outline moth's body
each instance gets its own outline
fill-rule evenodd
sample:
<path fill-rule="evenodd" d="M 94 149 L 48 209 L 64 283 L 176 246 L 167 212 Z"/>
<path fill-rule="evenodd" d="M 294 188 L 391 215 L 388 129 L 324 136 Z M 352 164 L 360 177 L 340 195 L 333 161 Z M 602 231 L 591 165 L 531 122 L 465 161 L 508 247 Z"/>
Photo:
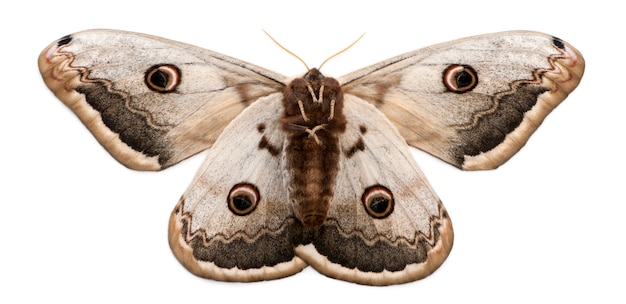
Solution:
<path fill-rule="evenodd" d="M 162 170 L 206 149 L 207 158 L 170 216 L 169 243 L 176 257 L 185 267 L 198 276 L 225 281 L 258 281 L 290 276 L 309 265 L 328 276 L 361 284 L 384 285 L 409 282 L 428 276 L 442 264 L 452 248 L 454 234 L 448 213 L 410 154 L 407 143 L 460 168 L 470 170 L 496 168 L 518 151 L 550 112 L 577 86 L 584 70 L 584 61 L 576 49 L 558 38 L 535 32 L 504 32 L 461 39 L 409 52 L 336 79 L 323 76 L 316 68 L 291 81 L 282 75 L 218 53 L 153 36 L 109 30 L 92 30 L 62 37 L 43 51 L 39 59 L 40 72 L 49 88 L 78 115 L 99 141 L 114 157 L 131 169 Z M 488 235 L 475 237 L 479 241 L 488 241 Z"/>
<path fill-rule="evenodd" d="M 287 133 L 283 149 L 284 180 L 288 193 L 289 201 L 293 204 L 295 213 L 305 226 L 319 227 L 326 219 L 332 198 L 339 166 L 339 136 L 345 131 L 346 123 L 343 113 L 343 95 L 339 84 L 334 78 L 326 78 L 316 69 L 311 69 L 301 78 L 296 78 L 286 86 L 283 99 L 284 115 L 281 119 L 281 129 Z"/>

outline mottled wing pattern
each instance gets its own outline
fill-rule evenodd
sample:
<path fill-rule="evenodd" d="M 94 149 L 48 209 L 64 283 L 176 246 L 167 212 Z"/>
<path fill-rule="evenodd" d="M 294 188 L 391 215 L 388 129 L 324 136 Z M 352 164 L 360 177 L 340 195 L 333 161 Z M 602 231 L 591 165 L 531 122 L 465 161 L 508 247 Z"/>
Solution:
<path fill-rule="evenodd" d="M 570 45 L 555 37 L 540 33 L 519 31 L 492 34 L 466 38 L 413 51 L 360 70 L 340 78 L 345 94 L 355 95 L 373 104 L 394 123 L 408 143 L 458 167 L 469 170 L 496 168 L 506 161 L 522 147 L 548 114 L 578 85 L 584 70 L 584 60 L 580 53 Z"/>
<path fill-rule="evenodd" d="M 408 282 L 426 277 L 439 267 L 447 257 L 452 247 L 453 233 L 450 219 L 444 207 L 413 159 L 405 142 L 390 121 L 373 106 L 355 96 L 346 95 L 344 109 L 347 122 L 346 131 L 340 139 L 341 151 L 340 169 L 328 217 L 323 225 L 316 231 L 307 244 L 297 247 L 297 254 L 319 271 L 329 276 L 362 284 L 384 285 Z M 368 210 L 368 203 L 379 196 L 388 199 L 392 204 L 378 210 Z"/>
<path fill-rule="evenodd" d="M 246 107 L 258 98 L 282 91 L 285 77 L 255 66 L 202 48 L 143 34 L 109 30 L 92 30 L 66 36 L 53 43 L 42 52 L 39 58 L 39 66 L 44 80 L 57 97 L 73 110 L 99 141 L 117 160 L 130 168 L 144 170 L 159 170 L 172 165 L 211 146 L 226 125 Z"/>
<path fill-rule="evenodd" d="M 295 255 L 293 242 L 299 226 L 287 198 L 287 191 L 283 184 L 281 157 L 284 134 L 279 128 L 282 94 L 277 93 L 258 100 L 245 110 L 228 125 L 208 153 L 205 161 L 171 215 L 169 231 L 170 246 L 178 259 L 185 267 L 198 276 L 224 281 L 256 281 L 283 277 L 296 273 L 308 265 Z"/>
<path fill-rule="evenodd" d="M 578 51 L 558 38 L 534 32 L 507 32 L 467 38 L 410 52 L 341 77 L 338 83 L 313 68 L 286 87 L 285 77 L 218 53 L 148 35 L 108 30 L 91 30 L 63 37 L 46 48 L 38 59 L 43 79 L 57 97 L 73 110 L 106 149 L 126 167 L 143 170 L 161 170 L 208 148 L 207 158 L 172 213 L 169 226 L 169 243 L 177 259 L 197 276 L 226 281 L 257 281 L 289 276 L 309 265 L 328 276 L 360 284 L 385 285 L 414 281 L 429 275 L 445 261 L 453 245 L 453 231 L 448 213 L 411 156 L 406 143 L 430 153 L 457 167 L 470 170 L 496 168 L 520 149 L 546 116 L 577 86 L 584 71 L 584 60 Z M 300 221 L 310 204 L 320 204 L 324 212 L 313 213 L 314 221 Z M 319 178 L 326 169 L 332 167 L 332 179 Z M 294 186 L 295 179 L 311 181 Z M 332 159 L 326 167 L 314 165 Z"/>

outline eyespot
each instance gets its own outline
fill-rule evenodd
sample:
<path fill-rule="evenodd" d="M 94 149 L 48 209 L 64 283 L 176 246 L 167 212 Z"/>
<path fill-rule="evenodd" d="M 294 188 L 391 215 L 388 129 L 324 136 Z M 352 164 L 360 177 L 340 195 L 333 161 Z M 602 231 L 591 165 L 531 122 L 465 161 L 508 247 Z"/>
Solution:
<path fill-rule="evenodd" d="M 389 189 L 383 186 L 379 185 L 375 185 L 370 187 L 365 190 L 362 196 L 362 202 L 364 206 L 367 213 L 374 218 L 380 219 L 384 218 L 388 216 L 393 212 L 394 206 L 394 202 L 393 195 Z"/>
<path fill-rule="evenodd" d="M 59 39 L 57 43 L 57 47 L 58 47 L 69 44 L 72 40 L 72 37 L 69 35 L 67 35 Z"/>
<path fill-rule="evenodd" d="M 562 40 L 557 37 L 553 37 L 553 45 L 560 49 L 565 50 L 566 48 L 564 43 L 563 40 Z"/>
<path fill-rule="evenodd" d="M 254 185 L 243 183 L 234 186 L 230 191 L 227 199 L 228 207 L 235 215 L 244 216 L 250 214 L 256 207 L 260 199 L 260 196 L 258 190 Z"/>
<path fill-rule="evenodd" d="M 180 82 L 181 73 L 179 69 L 175 66 L 170 64 L 162 64 L 158 65 L 155 65 L 151 67 L 146 71 L 145 76 L 145 82 L 148 87 L 153 91 L 161 93 L 169 93 L 174 91 Z"/>
<path fill-rule="evenodd" d="M 71 43 L 73 39 L 71 35 L 66 35 L 58 40 L 56 44 L 48 49 L 46 53 L 46 59 L 50 60 L 50 59 L 58 54 L 56 53 L 58 49 L 62 47 Z"/>
<path fill-rule="evenodd" d="M 465 65 L 458 65 L 454 64 L 456 65 L 451 65 L 444 71 L 443 78 L 444 85 L 452 92 L 457 93 L 463 93 L 468 92 L 474 89 L 478 83 L 478 78 L 477 73 L 471 66 Z"/>

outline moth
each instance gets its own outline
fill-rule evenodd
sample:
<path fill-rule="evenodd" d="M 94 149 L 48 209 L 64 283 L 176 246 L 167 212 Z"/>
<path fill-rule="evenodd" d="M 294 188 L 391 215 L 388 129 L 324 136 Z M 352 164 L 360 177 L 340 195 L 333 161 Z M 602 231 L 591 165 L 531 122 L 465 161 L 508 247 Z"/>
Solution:
<path fill-rule="evenodd" d="M 104 148 L 123 165 L 136 170 L 162 170 L 206 149 L 206 159 L 173 210 L 169 224 L 169 244 L 177 259 L 191 272 L 201 277 L 226 281 L 255 281 L 291 276 L 309 265 L 327 276 L 360 284 L 383 285 L 411 282 L 428 276 L 443 263 L 453 246 L 453 232 L 450 216 L 409 153 L 409 145 L 427 152 L 452 165 L 465 170 L 494 169 L 506 161 L 522 147 L 548 114 L 577 86 L 585 70 L 582 54 L 561 39 L 541 33 L 518 31 L 470 37 L 409 52 L 335 79 L 326 76 L 315 67 L 292 79 L 242 61 L 198 47 L 142 34 L 110 30 L 90 30 L 66 36 L 49 45 L 37 60 L 43 79 L 56 96 L 72 109 Z"/>

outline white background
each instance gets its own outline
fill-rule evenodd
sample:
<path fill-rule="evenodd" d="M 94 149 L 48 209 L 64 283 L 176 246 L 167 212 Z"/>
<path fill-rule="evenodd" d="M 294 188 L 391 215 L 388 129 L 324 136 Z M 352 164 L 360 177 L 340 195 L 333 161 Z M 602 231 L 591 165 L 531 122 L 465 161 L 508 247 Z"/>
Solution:
<path fill-rule="evenodd" d="M 550 302 L 623 303 L 626 272 L 624 146 L 625 119 L 623 18 L 616 2 L 532 1 L 433 1 L 411 4 L 390 0 L 369 4 L 364 0 L 355 5 L 337 1 L 222 1 L 217 5 L 199 1 L 64 1 L 11 1 L 3 5 L 1 53 L 2 57 L 0 128 L 2 137 L 0 177 L 0 303 L 126 303 L 130 302 L 189 303 L 235 302 L 354 303 L 405 301 L 412 303 L 545 303 Z M 190 275 L 175 259 L 167 245 L 167 224 L 171 210 L 193 176 L 203 157 L 196 157 L 162 173 L 131 172 L 109 156 L 69 110 L 48 91 L 41 79 L 35 61 L 43 48 L 63 35 L 90 28 L 111 28 L 148 33 L 205 47 L 291 76 L 304 73 L 304 67 L 267 38 L 260 29 L 264 29 L 313 67 L 367 31 L 367 35 L 353 48 L 324 66 L 325 75 L 338 76 L 409 50 L 470 35 L 516 29 L 535 30 L 550 33 L 568 41 L 581 51 L 587 62 L 586 73 L 578 89 L 551 114 L 523 150 L 496 171 L 462 172 L 416 150 L 415 157 L 451 214 L 455 230 L 454 250 L 441 268 L 430 277 L 414 283 L 382 288 L 362 286 L 328 278 L 309 268 L 289 278 L 252 284 L 215 282 Z"/>

